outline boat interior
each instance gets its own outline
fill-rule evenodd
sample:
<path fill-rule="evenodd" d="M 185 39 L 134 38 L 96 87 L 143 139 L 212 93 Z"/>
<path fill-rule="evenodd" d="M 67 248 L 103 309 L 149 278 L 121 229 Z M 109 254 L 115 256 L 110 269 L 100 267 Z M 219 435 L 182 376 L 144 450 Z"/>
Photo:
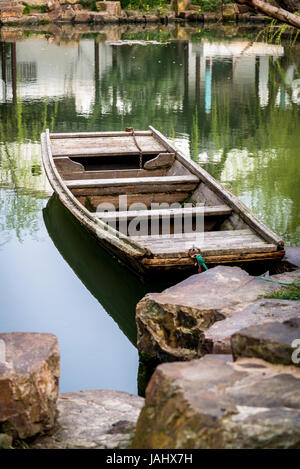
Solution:
<path fill-rule="evenodd" d="M 50 134 L 52 156 L 57 170 L 68 188 L 77 199 L 82 204 L 99 219 L 124 232 L 124 223 L 127 228 L 127 235 L 159 257 L 177 257 L 195 247 L 193 235 L 198 228 L 196 223 L 197 215 L 202 214 L 203 223 L 200 229 L 205 232 L 200 251 L 207 255 L 217 255 L 247 253 L 251 258 L 251 253 L 274 253 L 278 248 L 276 244 L 271 242 L 250 227 L 237 212 L 218 194 L 176 157 L 176 153 L 156 137 L 152 130 L 131 132 L 116 132 L 96 134 Z M 130 235 L 129 224 L 137 216 L 142 227 L 141 231 L 135 230 L 134 235 Z M 184 216 L 184 235 L 178 236 L 178 218 Z M 166 232 L 165 219 L 173 236 L 171 244 L 170 237 Z M 127 196 L 126 205 L 120 204 L 120 195 Z M 156 230 L 153 234 L 152 220 L 156 220 Z"/>

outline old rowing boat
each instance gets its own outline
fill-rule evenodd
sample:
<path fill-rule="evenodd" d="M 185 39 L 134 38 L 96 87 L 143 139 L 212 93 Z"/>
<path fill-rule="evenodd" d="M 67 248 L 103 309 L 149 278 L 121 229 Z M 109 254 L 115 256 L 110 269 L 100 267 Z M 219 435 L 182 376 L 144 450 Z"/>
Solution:
<path fill-rule="evenodd" d="M 195 271 L 195 254 L 200 253 L 207 266 L 222 264 L 247 264 L 262 262 L 271 262 L 281 259 L 284 254 L 284 242 L 267 227 L 236 197 L 227 190 L 202 168 L 187 158 L 178 150 L 159 132 L 150 126 L 148 131 L 134 131 L 131 127 L 122 132 L 54 133 L 50 134 L 48 130 L 41 135 L 43 163 L 50 183 L 64 205 L 97 239 L 101 245 L 135 271 L 141 274 L 171 271 Z"/>

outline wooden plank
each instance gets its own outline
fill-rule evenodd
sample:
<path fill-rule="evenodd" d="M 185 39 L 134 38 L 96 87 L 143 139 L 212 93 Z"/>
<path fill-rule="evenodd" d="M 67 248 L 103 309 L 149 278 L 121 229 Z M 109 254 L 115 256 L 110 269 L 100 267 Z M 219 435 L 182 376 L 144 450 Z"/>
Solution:
<path fill-rule="evenodd" d="M 207 265 L 224 264 L 230 264 L 235 263 L 239 264 L 247 262 L 255 262 L 280 260 L 284 255 L 285 251 L 272 251 L 274 252 L 252 253 L 243 253 L 227 254 L 219 256 L 206 256 L 205 261 Z M 146 269 L 156 270 L 172 268 L 189 268 L 194 265 L 195 261 L 190 257 L 179 257 L 181 258 L 172 257 L 164 258 L 155 257 L 151 258 L 143 258 L 142 263 Z"/>
<path fill-rule="evenodd" d="M 93 170 L 89 171 L 87 170 L 80 172 L 70 172 L 66 170 L 60 171 L 64 180 L 70 180 L 103 179 L 112 179 L 128 177 L 132 177 L 137 178 L 141 177 L 164 176 L 166 173 L 165 169 L 148 170 L 140 169 L 127 169 L 125 170 Z M 56 162 L 57 159 L 53 160 Z"/>
<path fill-rule="evenodd" d="M 107 137 L 81 138 L 75 138 L 56 139 L 52 140 L 52 153 L 54 157 L 59 156 L 101 156 L 124 155 L 139 155 L 139 151 L 132 136 L 128 136 L 120 137 L 116 137 L 109 139 Z M 136 141 L 142 150 L 143 154 L 153 154 L 165 152 L 165 146 L 158 142 L 151 136 L 137 136 Z"/>
<path fill-rule="evenodd" d="M 196 247 L 201 250 L 202 255 L 219 255 L 227 253 L 271 252 L 277 250 L 276 245 L 267 243 L 250 230 L 246 229 L 244 230 L 205 232 L 202 238 L 200 233 L 198 237 L 193 233 L 184 233 L 176 235 L 171 234 L 151 236 L 133 236 L 131 238 L 150 250 L 155 255 L 161 257 L 167 257 L 171 254 L 178 256 L 185 255 L 189 249 Z"/>
<path fill-rule="evenodd" d="M 140 194 L 128 194 L 127 197 L 128 208 L 131 204 L 138 203 L 144 203 L 148 209 L 150 208 L 152 203 L 160 203 L 158 204 L 166 203 L 171 204 L 177 202 L 181 203 L 189 196 L 190 192 L 178 192 L 170 193 L 160 192 L 162 193 Z M 116 208 L 118 208 L 119 200 L 119 195 L 100 195 L 98 196 L 78 196 L 77 200 L 85 206 L 94 207 L 92 208 L 97 209 L 98 205 L 102 203 L 107 203 L 111 204 Z"/>
<path fill-rule="evenodd" d="M 133 210 L 117 212 L 96 212 L 95 215 L 96 216 L 107 222 L 118 220 L 120 221 L 125 220 L 131 220 L 134 218 L 138 218 L 139 220 L 160 218 L 161 217 L 170 217 L 174 218 L 189 215 L 197 215 L 202 214 L 205 216 L 216 216 L 218 215 L 223 216 L 231 214 L 231 208 L 225 205 L 210 207 L 199 207 L 177 208 L 164 209 L 144 210 Z"/>
<path fill-rule="evenodd" d="M 175 152 L 176 158 L 194 174 L 196 175 L 214 191 L 224 202 L 232 207 L 234 211 L 238 212 L 245 222 L 254 229 L 267 241 L 275 244 L 280 248 L 282 248 L 284 244 L 283 240 L 278 236 L 258 219 L 242 202 L 219 183 L 206 171 L 194 162 L 188 159 L 179 151 L 159 132 L 149 125 L 149 129 L 153 132 L 153 136 L 156 137 L 159 142 L 165 145 L 169 152 Z"/>
<path fill-rule="evenodd" d="M 50 140 L 55 139 L 76 138 L 81 138 L 104 137 L 119 137 L 130 136 L 130 133 L 129 133 L 125 131 L 111 131 L 107 132 L 94 132 L 60 133 L 50 133 Z M 140 136 L 151 136 L 152 134 L 151 130 L 145 131 L 135 131 L 135 135 Z"/>
<path fill-rule="evenodd" d="M 192 175 L 188 176 L 173 176 L 151 177 L 129 178 L 109 179 L 102 179 L 80 180 L 75 180 L 67 181 L 66 184 L 68 188 L 80 188 L 105 187 L 113 187 L 128 186 L 134 184 L 138 191 L 138 186 L 145 185 L 173 185 L 177 185 L 193 183 L 198 183 L 198 178 Z"/>
<path fill-rule="evenodd" d="M 137 184 L 133 184 L 125 186 L 123 185 L 118 185 L 94 187 L 76 188 L 71 188 L 72 193 L 77 196 L 84 195 L 90 196 L 95 195 L 124 194 L 137 193 L 137 190 L 141 195 L 148 193 L 155 193 L 165 191 L 166 193 L 179 192 L 186 192 L 190 194 L 195 189 L 196 185 L 195 183 L 177 184 L 176 185 L 170 184 L 171 185 L 164 184 L 163 186 L 159 185 L 144 184 L 137 187 Z"/>

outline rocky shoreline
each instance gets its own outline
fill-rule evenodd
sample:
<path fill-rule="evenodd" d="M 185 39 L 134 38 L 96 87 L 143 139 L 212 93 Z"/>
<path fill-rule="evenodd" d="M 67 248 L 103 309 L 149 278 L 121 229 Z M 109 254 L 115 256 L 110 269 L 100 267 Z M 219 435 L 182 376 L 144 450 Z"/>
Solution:
<path fill-rule="evenodd" d="M 0 335 L 0 448 L 23 447 L 34 449 L 82 448 L 87 449 L 165 449 L 300 448 L 300 300 L 269 299 L 264 296 L 285 287 L 286 283 L 300 281 L 300 248 L 287 248 L 286 256 L 279 266 L 284 273 L 269 276 L 267 281 L 250 275 L 238 267 L 219 266 L 201 274 L 196 274 L 160 293 L 149 293 L 137 304 L 138 347 L 141 357 L 146 356 L 149 362 L 155 363 L 155 368 L 146 389 L 146 398 L 114 390 L 90 390 L 59 394 L 59 351 L 56 337 L 51 334 L 14 332 Z"/>
<path fill-rule="evenodd" d="M 147 24 L 157 23 L 161 24 L 178 23 L 183 24 L 187 22 L 206 23 L 239 22 L 264 23 L 270 20 L 268 17 L 257 13 L 246 6 L 234 4 L 226 4 L 218 11 L 202 12 L 196 5 L 192 10 L 188 5 L 186 10 L 177 9 L 177 11 L 167 10 L 139 11 L 141 10 L 122 10 L 119 2 L 96 2 L 96 11 L 92 11 L 87 7 L 82 5 L 79 0 L 28 0 L 26 3 L 18 0 L 6 1 L 0 0 L 0 25 L 12 26 L 21 25 L 58 24 Z"/>

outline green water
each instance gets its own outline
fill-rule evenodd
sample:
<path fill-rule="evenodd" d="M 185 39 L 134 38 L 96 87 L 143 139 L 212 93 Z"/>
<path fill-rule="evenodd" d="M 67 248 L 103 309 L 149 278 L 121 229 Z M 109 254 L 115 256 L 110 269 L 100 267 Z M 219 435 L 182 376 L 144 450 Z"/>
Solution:
<path fill-rule="evenodd" d="M 126 30 L 110 40 L 157 40 L 159 44 L 121 44 L 107 41 L 107 34 L 65 34 L 63 40 L 54 39 L 51 35 L 23 35 L 19 41 L 1 43 L 0 121 L 0 330 L 6 332 L 16 330 L 54 332 L 58 337 L 62 354 L 61 391 L 92 388 L 110 388 L 135 392 L 138 362 L 134 316 L 135 303 L 148 291 L 160 288 L 155 285 L 144 285 L 101 249 L 78 225 L 55 198 L 48 199 L 52 192 L 42 169 L 39 141 L 40 133 L 47 127 L 56 132 L 108 130 L 118 130 L 130 126 L 141 130 L 153 125 L 168 137 L 191 158 L 204 167 L 236 195 L 289 245 L 300 246 L 300 48 L 298 44 L 291 48 L 288 42 L 274 45 L 190 28 L 176 31 L 153 29 Z"/>

